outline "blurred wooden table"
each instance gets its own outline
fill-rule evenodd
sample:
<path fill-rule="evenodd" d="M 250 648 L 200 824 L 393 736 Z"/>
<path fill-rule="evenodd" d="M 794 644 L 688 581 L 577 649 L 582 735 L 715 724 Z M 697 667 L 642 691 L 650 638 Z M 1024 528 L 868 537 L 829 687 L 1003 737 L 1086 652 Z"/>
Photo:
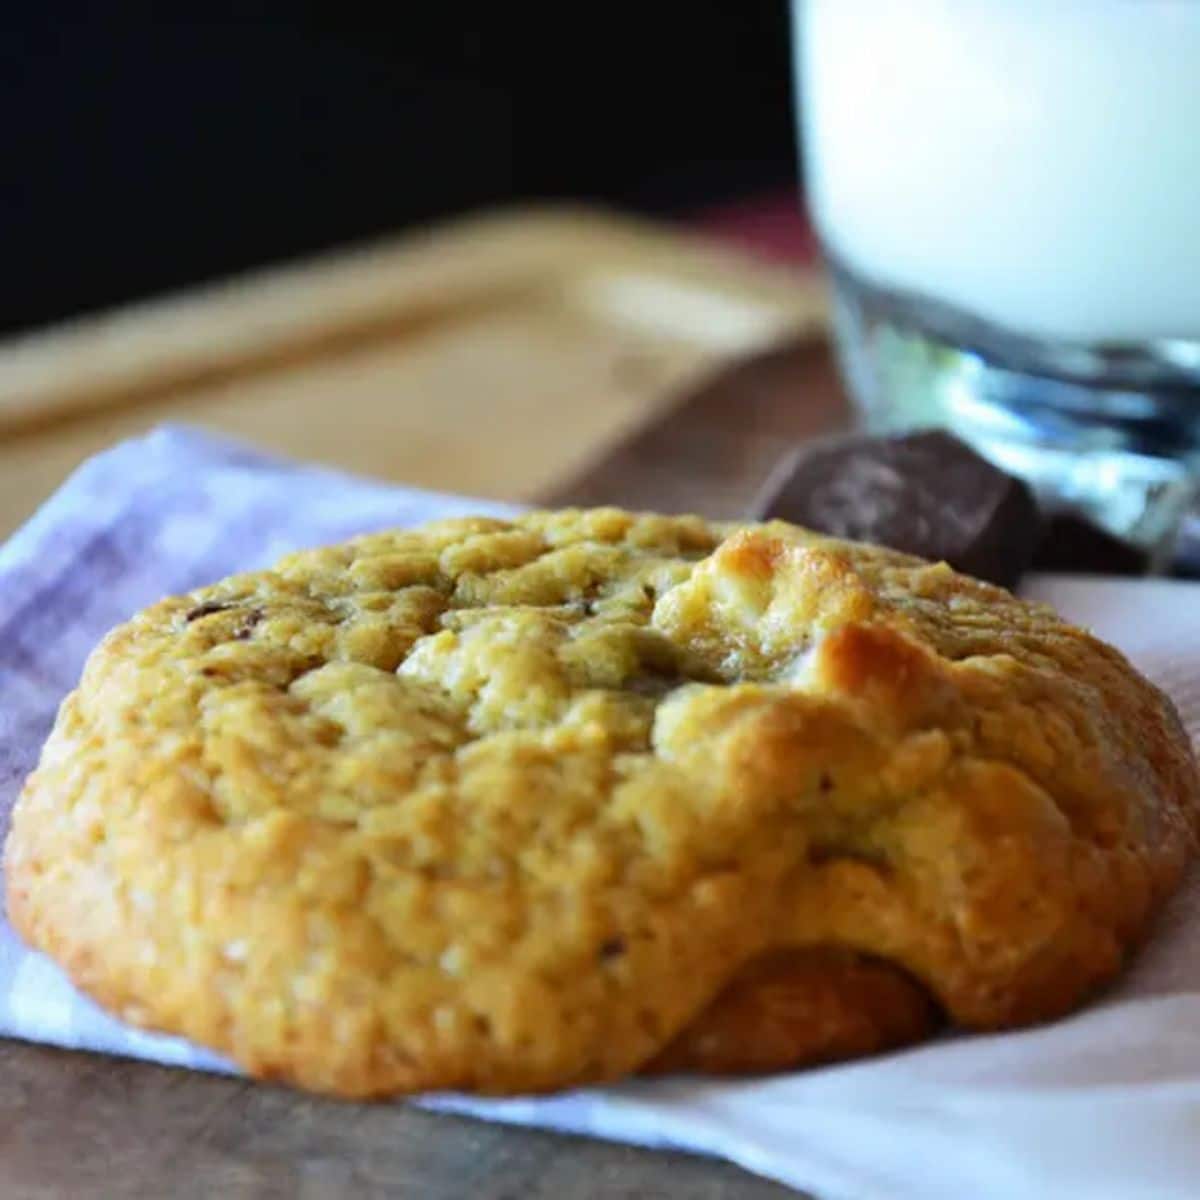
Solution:
<path fill-rule="evenodd" d="M 0 532 L 13 528 L 86 452 L 164 419 L 191 419 L 285 451 L 448 490 L 557 502 L 616 503 L 735 516 L 790 442 L 841 423 L 842 401 L 822 339 L 822 297 L 809 278 L 778 273 L 680 236 L 583 214 L 498 219 L 254 282 L 250 287 L 154 306 L 0 350 Z M 702 1200 L 763 1200 L 792 1193 L 719 1162 L 428 1114 L 411 1106 L 339 1104 L 264 1085 L 12 1042 L 0 1042 L 0 1195 L 6 1200 L 43 1198 L 412 1196 L 428 1200 L 629 1200 L 667 1196 Z M 723 363 L 774 344 L 782 348 L 724 376 Z"/>
<path fill-rule="evenodd" d="M 820 332 L 826 316 L 823 291 L 812 275 L 795 268 L 768 267 L 710 240 L 645 223 L 572 210 L 486 216 L 73 323 L 0 345 L 0 538 L 17 526 L 86 455 L 162 422 L 187 422 L 232 435 L 294 457 L 319 460 L 377 477 L 486 497 L 530 499 L 564 482 L 663 408 L 674 394 L 732 355 L 752 351 L 790 332 Z"/>

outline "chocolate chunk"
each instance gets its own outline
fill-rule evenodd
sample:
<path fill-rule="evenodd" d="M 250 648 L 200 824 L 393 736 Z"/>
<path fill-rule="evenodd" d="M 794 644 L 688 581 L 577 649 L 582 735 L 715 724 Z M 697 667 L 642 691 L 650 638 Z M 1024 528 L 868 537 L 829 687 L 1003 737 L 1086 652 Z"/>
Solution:
<path fill-rule="evenodd" d="M 247 611 L 233 635 L 234 640 L 248 640 L 251 636 L 252 632 L 265 618 L 264 612 L 260 609 L 255 608 Z"/>
<path fill-rule="evenodd" d="M 1036 569 L 1057 572 L 1114 575 L 1143 575 L 1149 569 L 1149 556 L 1144 550 L 1121 539 L 1074 512 L 1064 512 L 1051 516 L 1045 524 L 1042 537 L 1036 549 L 1032 564 Z"/>
<path fill-rule="evenodd" d="M 620 936 L 609 939 L 602 943 L 599 950 L 599 957 L 601 961 L 608 961 L 621 956 L 626 950 L 626 941 Z"/>
<path fill-rule="evenodd" d="M 876 543 L 933 560 L 945 560 L 957 570 L 1011 588 L 1031 561 L 1038 536 L 1039 516 L 1035 499 L 1026 484 L 999 469 L 954 436 L 939 430 L 900 436 L 880 437 L 861 435 L 825 439 L 800 447 L 774 474 L 755 505 L 755 517 L 784 519 L 833 536 Z"/>
<path fill-rule="evenodd" d="M 203 617 L 226 611 L 232 607 L 230 603 L 214 602 L 205 602 L 188 611 L 185 615 L 185 620 L 190 623 Z"/>

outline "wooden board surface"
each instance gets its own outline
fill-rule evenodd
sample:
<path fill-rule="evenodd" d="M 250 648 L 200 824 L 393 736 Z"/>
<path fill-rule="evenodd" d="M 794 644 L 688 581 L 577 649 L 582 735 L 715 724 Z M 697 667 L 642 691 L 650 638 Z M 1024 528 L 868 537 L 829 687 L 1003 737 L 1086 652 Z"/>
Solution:
<path fill-rule="evenodd" d="M 642 227 L 596 224 L 574 214 L 543 227 L 563 256 L 567 225 L 587 226 L 592 246 L 623 244 L 661 288 L 668 270 L 648 270 L 651 246 L 678 278 L 709 280 L 695 293 L 690 335 L 653 333 L 628 317 L 639 290 L 606 301 L 624 320 L 561 316 L 561 324 L 539 324 L 532 310 L 472 311 L 453 330 L 470 333 L 467 359 L 451 363 L 452 328 L 432 319 L 417 346 L 405 324 L 403 351 L 373 333 L 336 354 L 290 351 L 261 364 L 199 370 L 200 379 L 156 368 L 156 383 L 116 370 L 99 402 L 74 374 L 40 377 L 46 404 L 16 408 L 0 452 L 0 516 L 10 523 L 79 456 L 115 436 L 179 411 L 286 450 L 412 480 L 418 449 L 397 444 L 398 429 L 417 430 L 428 455 L 414 481 L 496 495 L 579 503 L 612 502 L 731 515 L 743 509 L 769 467 L 794 439 L 841 422 L 843 405 L 824 344 L 810 336 L 821 314 L 819 297 L 805 280 L 780 278 L 742 261 Z M 719 1162 L 423 1113 L 410 1105 L 345 1105 L 263 1085 L 12 1042 L 0 1042 L 0 1195 L 6 1200 L 57 1200 L 61 1197 L 417 1197 L 428 1200 L 646 1200 L 766 1200 L 795 1194 Z M 346 412 L 368 413 L 404 381 L 406 396 L 436 395 L 449 411 L 345 421 Z M 722 362 L 799 330 L 806 333 L 744 371 L 721 376 Z M 495 227 L 530 254 L 539 230 L 510 220 Z M 507 373 L 486 407 L 475 394 L 502 362 Z M 300 430 L 272 425 L 302 411 L 317 419 Z M 17 488 L 7 474 L 20 461 L 26 465 Z M 717 372 L 713 386 L 687 393 Z M 4 357 L 0 353 L 0 397 L 4 392 Z"/>
<path fill-rule="evenodd" d="M 350 1105 L 308 1097 L 273 1087 L 100 1057 L 0 1042 L 0 1195 L 9 1200 L 385 1200 L 795 1200 L 796 1193 L 717 1161 L 427 1113 L 409 1105 Z"/>
<path fill-rule="evenodd" d="M 549 503 L 594 505 L 610 503 L 675 512 L 694 512 L 719 519 L 745 516 L 769 473 L 796 443 L 846 427 L 850 413 L 826 342 L 804 337 L 790 338 L 706 376 L 651 421 L 566 484 L 549 489 L 543 498 Z"/>
<path fill-rule="evenodd" d="M 95 317 L 0 345 L 0 538 L 17 526 L 85 456 L 164 420 L 189 422 L 251 440 L 268 449 L 392 480 L 486 497 L 529 500 L 576 474 L 591 458 L 655 415 L 674 393 L 729 356 L 762 346 L 788 331 L 820 332 L 825 314 L 823 290 L 811 275 L 761 265 L 699 238 L 627 219 L 572 211 L 491 216 L 242 279 L 185 296 Z"/>

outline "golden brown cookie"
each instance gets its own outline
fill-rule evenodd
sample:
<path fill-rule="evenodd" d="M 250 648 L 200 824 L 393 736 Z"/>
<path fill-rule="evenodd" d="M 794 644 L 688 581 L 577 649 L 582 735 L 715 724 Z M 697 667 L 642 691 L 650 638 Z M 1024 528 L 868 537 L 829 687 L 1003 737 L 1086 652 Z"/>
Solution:
<path fill-rule="evenodd" d="M 740 527 L 598 509 L 443 522 L 306 553 L 153 607 L 104 639 L 69 699 L 18 804 L 5 854 L 9 917 L 27 940 L 61 962 L 78 985 L 127 1020 L 215 1047 L 255 1074 L 354 1097 L 445 1088 L 497 1093 L 555 1089 L 650 1070 L 762 1071 L 877 1050 L 927 1035 L 942 1016 L 967 1029 L 997 1029 L 1064 1014 L 1119 971 L 1192 853 L 1199 789 L 1190 747 L 1169 702 L 1106 644 L 1004 591 L 898 553 L 827 539 L 781 523 Z"/>

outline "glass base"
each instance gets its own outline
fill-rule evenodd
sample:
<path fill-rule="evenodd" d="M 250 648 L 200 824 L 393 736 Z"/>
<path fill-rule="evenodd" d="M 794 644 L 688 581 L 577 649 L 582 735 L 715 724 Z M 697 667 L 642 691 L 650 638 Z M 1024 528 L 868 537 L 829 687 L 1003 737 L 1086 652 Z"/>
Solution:
<path fill-rule="evenodd" d="M 1148 552 L 1156 570 L 1168 560 L 1180 523 L 1200 491 L 1200 343 L 1174 341 L 1141 345 L 1086 346 L 1039 341 L 1008 334 L 941 304 L 875 287 L 836 261 L 829 260 L 834 286 L 834 315 L 839 363 L 864 426 L 875 432 L 897 432 L 926 427 L 947 427 L 999 466 L 1027 480 L 1048 512 L 1070 508 Z"/>

